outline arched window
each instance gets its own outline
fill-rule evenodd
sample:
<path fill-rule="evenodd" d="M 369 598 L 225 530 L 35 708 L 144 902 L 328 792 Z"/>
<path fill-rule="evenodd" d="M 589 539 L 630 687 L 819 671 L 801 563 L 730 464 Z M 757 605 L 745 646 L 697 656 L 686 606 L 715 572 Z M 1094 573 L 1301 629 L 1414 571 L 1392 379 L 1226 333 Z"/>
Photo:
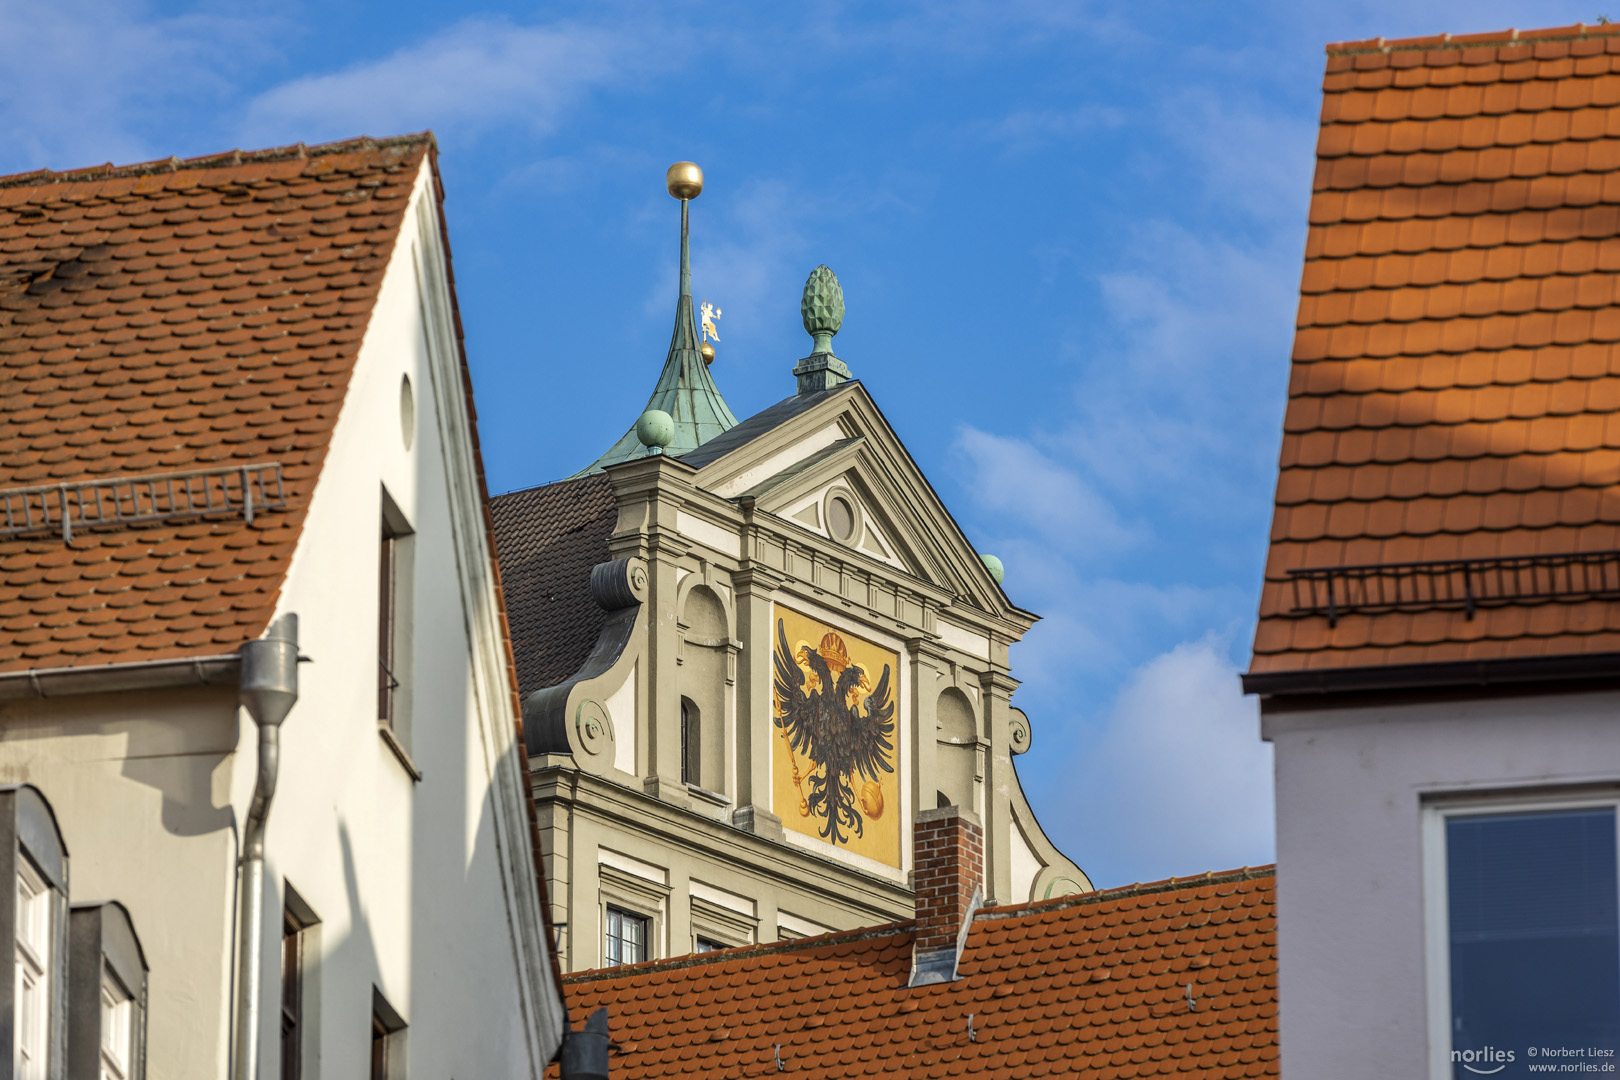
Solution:
<path fill-rule="evenodd" d="M 681 700 L 682 747 L 681 752 L 682 782 L 723 794 L 725 786 L 724 749 L 724 728 L 727 663 L 726 647 L 729 640 L 726 611 L 716 592 L 700 584 L 691 589 L 683 603 L 681 621 L 685 638 L 678 683 Z"/>
<path fill-rule="evenodd" d="M 978 727 L 972 703 L 962 691 L 951 686 L 941 694 L 936 707 L 936 789 L 944 801 L 941 805 L 954 805 L 978 813 L 976 782 L 978 763 L 977 737 Z"/>

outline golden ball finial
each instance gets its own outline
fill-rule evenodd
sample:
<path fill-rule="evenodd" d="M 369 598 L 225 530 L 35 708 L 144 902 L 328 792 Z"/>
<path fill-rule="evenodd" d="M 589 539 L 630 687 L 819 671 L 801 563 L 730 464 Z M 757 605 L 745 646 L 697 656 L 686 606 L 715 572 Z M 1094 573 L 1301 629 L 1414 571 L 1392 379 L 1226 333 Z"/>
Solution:
<path fill-rule="evenodd" d="M 705 342 L 700 346 L 700 352 L 703 357 L 706 367 L 713 364 L 715 357 L 715 350 L 711 343 Z"/>
<path fill-rule="evenodd" d="M 703 173 L 698 165 L 689 161 L 681 161 L 670 166 L 666 173 L 666 188 L 672 197 L 684 200 L 695 199 L 703 190 Z"/>

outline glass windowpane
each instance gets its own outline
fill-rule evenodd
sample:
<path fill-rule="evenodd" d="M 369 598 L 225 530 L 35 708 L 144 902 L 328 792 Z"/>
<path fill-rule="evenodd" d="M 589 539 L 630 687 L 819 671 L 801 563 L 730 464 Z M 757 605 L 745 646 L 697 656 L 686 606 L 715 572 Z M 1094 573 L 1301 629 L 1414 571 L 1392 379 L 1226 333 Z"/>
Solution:
<path fill-rule="evenodd" d="M 1503 1080 L 1530 1073 L 1530 1065 L 1546 1063 L 1548 1049 L 1620 1050 L 1620 893 L 1615 808 L 1604 808 L 1448 817 L 1445 824 L 1453 1076 L 1463 1080 L 1487 1068 Z M 1488 1048 L 1500 1055 L 1512 1050 L 1513 1060 L 1478 1056 Z"/>

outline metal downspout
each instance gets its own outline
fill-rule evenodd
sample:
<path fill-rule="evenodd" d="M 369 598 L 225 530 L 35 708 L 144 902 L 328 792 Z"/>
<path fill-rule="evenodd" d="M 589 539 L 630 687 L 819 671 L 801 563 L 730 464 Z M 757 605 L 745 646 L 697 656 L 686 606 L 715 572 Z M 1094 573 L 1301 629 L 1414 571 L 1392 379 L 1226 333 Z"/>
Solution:
<path fill-rule="evenodd" d="M 297 700 L 298 622 L 296 614 L 286 614 L 272 624 L 263 639 L 246 643 L 241 650 L 240 702 L 258 727 L 257 772 L 243 837 L 240 886 L 241 910 L 240 957 L 237 996 L 234 1080 L 255 1080 L 258 1062 L 264 909 L 264 834 L 279 771 L 279 727 Z"/>

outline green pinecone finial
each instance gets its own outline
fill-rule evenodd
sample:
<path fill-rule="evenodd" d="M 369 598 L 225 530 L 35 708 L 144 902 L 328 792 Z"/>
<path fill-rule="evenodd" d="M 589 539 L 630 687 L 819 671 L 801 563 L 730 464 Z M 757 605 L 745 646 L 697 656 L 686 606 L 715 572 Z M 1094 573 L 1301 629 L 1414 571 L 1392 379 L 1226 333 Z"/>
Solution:
<path fill-rule="evenodd" d="M 825 265 L 819 265 L 811 273 L 806 282 L 801 303 L 801 313 L 804 327 L 814 340 L 812 355 L 832 353 L 831 338 L 839 331 L 845 312 L 843 291 L 834 272 Z"/>

